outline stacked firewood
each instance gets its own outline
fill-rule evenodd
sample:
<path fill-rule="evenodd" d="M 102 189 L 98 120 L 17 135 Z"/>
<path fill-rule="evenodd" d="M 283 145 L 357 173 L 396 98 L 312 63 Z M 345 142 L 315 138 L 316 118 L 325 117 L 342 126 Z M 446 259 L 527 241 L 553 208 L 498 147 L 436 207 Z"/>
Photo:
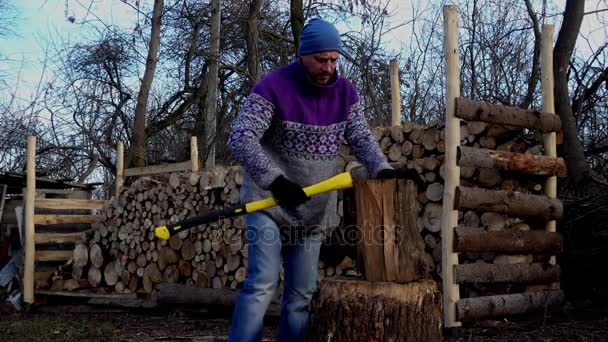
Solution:
<path fill-rule="evenodd" d="M 180 282 L 193 286 L 218 288 L 225 287 L 235 287 L 244 280 L 247 260 L 247 251 L 244 235 L 244 217 L 226 219 L 183 232 L 166 241 L 154 237 L 154 228 L 169 222 L 173 223 L 190 216 L 199 215 L 211 210 L 239 203 L 239 192 L 242 176 L 239 168 L 217 168 L 213 171 L 192 174 L 178 173 L 152 178 L 140 178 L 131 185 L 124 188 L 105 210 L 105 220 L 95 225 L 95 234 L 88 244 L 78 244 L 74 250 L 72 273 L 74 279 L 86 278 L 91 286 L 111 287 L 117 293 L 141 292 L 152 293 L 155 289 L 155 284 Z"/>
<path fill-rule="evenodd" d="M 401 126 L 387 127 L 377 127 L 373 129 L 376 139 L 390 162 L 404 165 L 408 168 L 416 170 L 426 183 L 425 189 L 419 189 L 418 204 L 418 227 L 426 244 L 426 251 L 431 254 L 435 263 L 435 277 L 441 278 L 441 233 L 442 205 L 444 185 L 445 133 L 443 127 L 437 124 L 419 125 L 408 122 Z M 538 155 L 542 154 L 542 138 L 536 135 L 528 134 L 521 129 L 477 122 L 463 122 L 460 131 L 462 146 L 481 148 L 509 152 L 514 152 Z M 475 187 L 479 186 L 492 189 L 511 190 L 526 193 L 542 194 L 544 181 L 542 177 L 535 177 L 528 174 L 522 176 L 512 173 L 501 172 L 492 168 L 479 168 L 460 166 L 461 186 Z M 469 227 L 482 227 L 490 231 L 511 229 L 528 230 L 536 228 L 522 220 L 494 213 L 469 210 L 459 213 L 459 223 Z M 532 263 L 532 255 L 499 255 L 492 253 L 466 253 L 461 256 L 462 263 Z M 349 146 L 343 144 L 341 152 L 341 170 L 351 171 L 360 165 Z"/>
<path fill-rule="evenodd" d="M 72 277 L 75 282 L 87 280 L 92 287 L 104 287 L 118 293 L 141 292 L 150 293 L 157 292 L 159 283 L 180 283 L 198 287 L 235 288 L 241 285 L 245 277 L 248 256 L 243 217 L 223 220 L 183 232 L 166 241 L 155 238 L 153 230 L 157 226 L 239 203 L 243 175 L 239 167 L 218 167 L 213 170 L 195 173 L 182 173 L 140 178 L 120 192 L 105 210 L 105 220 L 95 225 L 94 235 L 88 242 L 76 246 L 72 262 Z M 443 128 L 437 124 L 421 125 L 406 123 L 402 126 L 374 128 L 373 133 L 389 160 L 417 170 L 427 185 L 419 190 L 417 210 L 418 216 L 418 228 L 426 244 L 426 250 L 435 262 L 435 277 L 441 277 L 441 225 L 443 190 L 445 141 Z M 518 129 L 469 121 L 461 126 L 462 145 L 506 151 L 542 154 L 542 149 L 539 137 L 527 135 Z M 461 184 L 472 187 L 479 185 L 489 188 L 535 193 L 542 193 L 542 179 L 529 176 L 522 178 L 492 169 L 461 168 Z M 493 213 L 470 211 L 461 214 L 460 222 L 470 227 L 483 227 L 488 230 L 532 229 L 528 223 Z M 360 276 L 357 257 L 351 254 L 320 261 L 319 278 L 337 276 Z M 467 253 L 461 256 L 461 263 L 512 263 L 533 262 L 530 256 Z M 339 171 L 351 171 L 359 165 L 349 146 L 344 144 L 341 148 Z M 347 202 L 341 194 L 336 210 L 346 224 L 348 213 L 344 207 Z"/>

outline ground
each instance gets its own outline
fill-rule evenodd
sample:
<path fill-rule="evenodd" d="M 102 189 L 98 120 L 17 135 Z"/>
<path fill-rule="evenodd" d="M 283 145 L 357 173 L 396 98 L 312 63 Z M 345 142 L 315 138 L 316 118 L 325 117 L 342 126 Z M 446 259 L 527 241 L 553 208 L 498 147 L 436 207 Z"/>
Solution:
<path fill-rule="evenodd" d="M 150 311 L 135 313 L 122 310 L 104 309 L 107 311 L 90 313 L 90 309 L 81 306 L 45 307 L 44 312 L 40 309 L 24 314 L 7 312 L 0 314 L 0 330 L 4 341 L 81 341 L 85 340 L 96 341 L 225 341 L 229 325 L 227 312 L 204 313 L 156 312 Z M 498 327 L 461 328 L 447 334 L 444 340 L 448 342 L 465 341 L 569 341 L 576 342 L 608 341 L 608 319 L 597 318 L 581 320 L 558 318 L 541 318 L 523 323 L 501 322 Z M 269 320 L 265 328 L 265 341 L 273 341 L 276 332 L 277 318 Z"/>

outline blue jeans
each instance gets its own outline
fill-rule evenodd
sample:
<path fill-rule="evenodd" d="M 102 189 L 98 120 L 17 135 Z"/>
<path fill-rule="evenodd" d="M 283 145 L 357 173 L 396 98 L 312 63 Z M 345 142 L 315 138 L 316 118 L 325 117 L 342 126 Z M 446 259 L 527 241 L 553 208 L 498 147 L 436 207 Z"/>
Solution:
<path fill-rule="evenodd" d="M 229 335 L 229 342 L 243 342 L 260 341 L 262 337 L 264 315 L 275 294 L 279 280 L 281 253 L 283 257 L 285 275 L 282 308 L 277 341 L 300 341 L 304 339 L 309 316 L 309 304 L 316 287 L 319 254 L 321 243 L 321 238 L 319 232 L 303 235 L 296 239 L 283 237 L 282 241 L 278 225 L 268 216 L 262 213 L 253 213 L 246 216 L 246 232 L 248 244 L 248 264 L 247 273 L 244 285 L 239 294 L 233 315 Z"/>

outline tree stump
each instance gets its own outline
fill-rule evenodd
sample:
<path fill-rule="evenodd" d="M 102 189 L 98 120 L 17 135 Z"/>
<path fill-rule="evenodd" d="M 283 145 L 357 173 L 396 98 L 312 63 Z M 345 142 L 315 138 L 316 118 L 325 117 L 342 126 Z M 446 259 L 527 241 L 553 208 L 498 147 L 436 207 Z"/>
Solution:
<path fill-rule="evenodd" d="M 387 281 L 406 282 L 426 278 L 432 268 L 432 261 L 425 253 L 425 244 L 418 230 L 416 222 L 417 215 L 416 208 L 417 187 L 412 180 L 384 180 L 357 181 L 354 187 L 355 191 L 357 212 L 357 225 L 360 229 L 361 237 L 357 247 L 362 263 L 365 279 L 372 281 Z"/>
<path fill-rule="evenodd" d="M 422 280 L 403 284 L 337 279 L 324 279 L 311 303 L 311 316 L 308 330 L 307 341 L 361 342 L 378 341 L 441 341 L 442 336 L 441 325 L 441 295 L 434 280 Z"/>

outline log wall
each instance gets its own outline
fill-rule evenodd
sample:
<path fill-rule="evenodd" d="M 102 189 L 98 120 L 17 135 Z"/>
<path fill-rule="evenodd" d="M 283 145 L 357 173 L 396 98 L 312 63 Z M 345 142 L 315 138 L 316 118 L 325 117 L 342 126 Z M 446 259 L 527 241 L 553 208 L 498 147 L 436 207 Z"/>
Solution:
<path fill-rule="evenodd" d="M 156 293 L 161 282 L 179 283 L 206 288 L 238 288 L 243 281 L 248 257 L 243 218 L 229 219 L 181 233 L 168 241 L 154 239 L 153 228 L 158 225 L 238 202 L 242 175 L 239 167 L 217 167 L 213 172 L 177 173 L 141 178 L 123 189 L 105 211 L 105 220 L 95 225 L 96 231 L 92 239 L 75 249 L 88 257 L 74 255 L 74 264 L 65 267 L 55 275 L 56 280 L 74 277 L 70 284 L 73 288 L 75 283 L 101 286 L 118 293 L 133 292 Z M 436 280 L 441 279 L 441 226 L 445 140 L 443 127 L 436 124 L 422 126 L 408 122 L 401 126 L 373 128 L 376 138 L 389 160 L 417 170 L 428 184 L 419 191 L 414 209 L 418 217 L 416 224 L 425 244 L 425 251 L 434 262 L 432 272 Z M 355 247 L 335 244 L 348 240 L 350 225 L 354 221 L 352 192 L 340 193 L 337 211 L 342 218 L 341 225 L 331 230 L 327 238 L 333 242 L 323 248 L 318 278 L 338 276 L 360 277 Z M 525 134 L 521 129 L 477 122 L 468 122 L 461 126 L 461 144 L 465 146 L 536 155 L 542 155 L 541 135 Z M 481 186 L 485 188 L 515 191 L 531 194 L 543 194 L 544 178 L 511 172 L 462 166 L 461 171 L 461 185 L 465 187 Z M 533 222 L 494 213 L 469 210 L 460 213 L 459 225 L 492 231 L 544 229 Z M 546 262 L 542 258 L 529 255 L 507 255 L 491 253 L 460 253 L 460 263 L 508 264 Z M 521 284 L 467 284 L 460 287 L 467 297 L 520 290 Z M 338 172 L 352 170 L 359 165 L 348 145 L 342 145 L 340 152 Z M 91 259 L 93 250 L 97 251 L 95 258 L 99 259 L 94 266 Z"/>

